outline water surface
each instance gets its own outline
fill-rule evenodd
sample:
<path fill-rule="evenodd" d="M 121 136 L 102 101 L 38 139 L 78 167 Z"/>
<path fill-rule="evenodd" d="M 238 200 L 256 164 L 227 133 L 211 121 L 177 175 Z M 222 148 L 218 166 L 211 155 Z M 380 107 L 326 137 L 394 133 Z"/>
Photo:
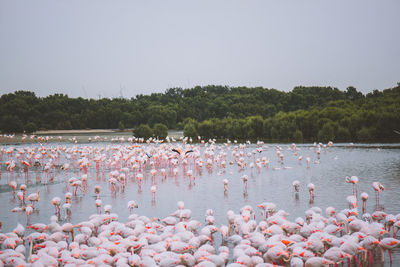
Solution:
<path fill-rule="evenodd" d="M 111 204 L 120 221 L 125 221 L 129 215 L 126 205 L 129 200 L 135 200 L 140 207 L 134 212 L 148 216 L 163 218 L 177 209 L 176 203 L 181 200 L 185 202 L 185 207 L 191 209 L 195 219 L 203 221 L 206 209 L 213 209 L 217 225 L 227 224 L 226 213 L 229 209 L 238 212 L 243 205 L 252 205 L 256 210 L 256 205 L 266 201 L 276 203 L 278 207 L 290 213 L 289 219 L 293 220 L 299 216 L 304 217 L 304 212 L 313 205 L 324 209 L 330 205 L 339 210 L 349 208 L 345 198 L 352 194 L 352 186 L 345 182 L 345 176 L 359 176 L 358 193 L 367 192 L 370 197 L 367 203 L 367 212 L 371 213 L 378 208 L 395 215 L 400 213 L 400 145 L 386 145 L 376 144 L 351 146 L 347 144 L 336 144 L 332 147 L 322 148 L 319 160 L 315 145 L 299 145 L 296 152 L 284 144 L 272 144 L 264 145 L 262 153 L 253 154 L 258 145 L 247 145 L 243 152 L 247 167 L 241 171 L 237 164 L 229 164 L 230 161 L 234 162 L 232 154 L 235 145 L 217 144 L 215 151 L 215 157 L 221 150 L 227 154 L 227 168 L 221 168 L 215 161 L 211 169 L 204 168 L 196 170 L 193 159 L 188 159 L 189 165 L 184 169 L 183 164 L 178 165 L 178 176 L 174 177 L 172 170 L 167 168 L 167 178 L 164 180 L 160 172 L 156 175 L 157 193 L 153 201 L 150 190 L 151 184 L 150 166 L 147 167 L 140 192 L 134 173 L 130 171 L 127 186 L 123 192 L 120 187 L 116 193 L 111 192 L 108 182 L 111 168 L 105 166 L 104 171 L 97 172 L 93 163 L 88 170 L 88 187 L 85 193 L 80 191 L 72 198 L 72 216 L 64 220 L 76 223 L 87 219 L 90 214 L 96 213 L 94 186 L 99 185 L 103 188 L 100 197 L 104 205 Z M 33 168 L 28 172 L 27 195 L 40 190 L 41 199 L 30 219 L 31 223 L 41 222 L 48 223 L 50 216 L 55 213 L 50 201 L 55 195 L 63 199 L 68 189 L 65 182 L 69 177 L 82 177 L 83 171 L 78 168 L 74 168 L 72 162 L 69 171 L 60 170 L 61 165 L 71 160 L 62 155 L 55 168 L 48 173 L 44 172 L 41 167 Z M 3 224 L 3 232 L 12 231 L 18 222 L 26 226 L 27 221 L 26 214 L 22 212 L 12 213 L 11 209 L 19 205 L 7 183 L 11 180 L 17 181 L 18 185 L 26 182 L 24 170 L 19 167 L 12 173 L 6 171 L 5 162 L 10 159 L 4 151 L 12 146 L 2 145 L 0 192 L 0 219 Z M 81 143 L 55 143 L 46 144 L 46 148 L 61 146 L 68 148 L 75 147 L 79 149 L 85 146 L 111 146 L 120 147 L 129 146 L 128 142 L 120 143 L 101 142 Z M 380 206 L 376 205 L 372 183 L 379 180 L 387 189 L 381 195 Z M 271 162 L 259 170 L 250 168 L 250 163 L 263 156 Z M 309 193 L 307 187 L 307 183 L 313 183 L 316 189 L 314 202 L 310 202 Z M 292 182 L 295 180 L 299 180 L 301 184 L 299 194 L 293 193 Z M 38 144 L 13 144 L 14 149 L 41 146 Z M 194 170 L 195 179 L 191 181 L 185 173 L 189 169 Z M 241 177 L 245 174 L 249 177 L 246 193 Z M 228 192 L 224 193 L 222 179 L 229 179 Z M 395 251 L 393 258 L 395 264 L 400 264 L 400 253 Z M 277 147 L 282 148 L 280 152 L 284 157 L 283 163 L 278 161 Z M 203 158 L 206 146 L 198 144 Z M 310 157 L 310 167 L 306 162 L 306 157 Z M 298 156 L 303 156 L 303 160 L 299 161 Z M 258 220 L 261 213 L 257 210 Z"/>

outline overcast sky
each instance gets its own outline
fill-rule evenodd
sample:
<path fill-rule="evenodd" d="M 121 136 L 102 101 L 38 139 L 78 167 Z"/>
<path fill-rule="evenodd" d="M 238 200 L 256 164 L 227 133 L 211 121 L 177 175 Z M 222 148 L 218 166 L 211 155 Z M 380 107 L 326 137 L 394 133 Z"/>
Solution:
<path fill-rule="evenodd" d="M 125 97 L 164 91 L 171 87 L 189 88 L 198 85 L 260 86 L 288 91 L 297 85 L 329 85 L 344 90 L 351 85 L 363 92 L 393 87 L 400 81 L 400 1 L 353 0 L 261 1 L 243 0 L 180 1 L 170 0 L 151 1 L 53 0 L 0 0 L 0 94 L 17 90 L 30 90 L 41 96 L 57 93 L 64 93 L 74 97 L 117 97 L 121 94 Z"/>

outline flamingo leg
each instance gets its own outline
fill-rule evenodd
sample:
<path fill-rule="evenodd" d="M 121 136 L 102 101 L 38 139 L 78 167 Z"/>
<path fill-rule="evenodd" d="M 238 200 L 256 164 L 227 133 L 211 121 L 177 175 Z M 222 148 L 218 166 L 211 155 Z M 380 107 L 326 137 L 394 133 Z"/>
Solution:
<path fill-rule="evenodd" d="M 363 267 L 362 266 L 358 260 L 356 256 L 354 258 L 359 267 Z"/>

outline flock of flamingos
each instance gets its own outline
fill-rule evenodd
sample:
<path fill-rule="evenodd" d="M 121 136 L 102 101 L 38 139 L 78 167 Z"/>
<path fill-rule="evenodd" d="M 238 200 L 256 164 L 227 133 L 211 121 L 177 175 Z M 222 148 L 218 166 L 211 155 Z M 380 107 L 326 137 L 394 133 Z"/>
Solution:
<path fill-rule="evenodd" d="M 298 267 L 351 265 L 360 267 L 382 265 L 387 252 L 392 264 L 391 251 L 400 245 L 397 235 L 400 225 L 400 214 L 394 215 L 378 210 L 368 212 L 366 205 L 369 196 L 366 192 L 358 193 L 357 188 L 359 178 L 355 176 L 343 177 L 343 183 L 350 183 L 353 194 L 347 197 L 349 209 L 339 210 L 329 206 L 325 211 L 316 206 L 308 209 L 304 216 L 291 221 L 286 218 L 290 215 L 271 202 L 263 202 L 255 207 L 245 206 L 238 210 L 229 210 L 226 215 L 226 222 L 215 222 L 213 209 L 209 209 L 203 218 L 192 218 L 192 211 L 186 207 L 183 201 L 177 202 L 177 210 L 164 218 L 149 218 L 142 214 L 136 214 L 137 203 L 134 199 L 126 203 L 126 212 L 131 215 L 123 223 L 110 205 L 103 205 L 100 193 L 107 190 L 117 195 L 128 187 L 135 185 L 140 192 L 144 179 L 152 183 L 151 190 L 142 192 L 156 198 L 159 181 L 182 175 L 190 182 L 194 181 L 199 170 L 206 169 L 219 172 L 231 164 L 239 171 L 229 179 L 242 179 L 243 190 L 247 191 L 248 176 L 240 174 L 241 170 L 259 171 L 264 168 L 271 168 L 270 161 L 284 162 L 283 149 L 290 150 L 292 155 L 309 168 L 313 162 L 307 157 L 303 159 L 294 143 L 287 147 L 276 146 L 276 159 L 263 158 L 263 150 L 270 148 L 260 141 L 249 151 L 249 143 L 228 142 L 217 146 L 214 140 L 193 142 L 186 137 L 178 141 L 168 137 L 164 140 L 150 139 L 122 138 L 102 142 L 97 135 L 84 144 L 78 144 L 74 138 L 68 140 L 76 144 L 67 146 L 63 143 L 54 142 L 48 137 L 24 136 L 22 144 L 0 146 L 1 179 L 7 179 L 8 196 L 17 200 L 17 206 L 11 210 L 0 210 L 4 214 L 24 213 L 27 217 L 27 225 L 17 224 L 12 232 L 0 232 L 0 266 L 233 266 L 293 266 Z M 50 204 L 41 204 L 55 209 L 49 224 L 31 221 L 30 216 L 38 206 L 42 192 L 28 186 L 34 172 L 42 172 L 41 183 L 52 183 L 56 170 L 65 187 L 65 195 L 53 198 Z M 86 220 L 75 224 L 71 223 L 71 208 L 74 204 L 73 196 L 79 194 L 93 194 L 97 213 L 88 216 Z M 91 174 L 107 171 L 109 188 L 101 188 Z M 375 192 L 375 201 L 379 204 L 379 196 L 386 188 L 376 180 L 371 186 L 371 192 Z M 334 145 L 331 141 L 327 144 L 314 144 L 313 152 L 319 158 L 322 151 Z M 221 174 L 221 179 L 214 182 L 223 184 L 224 191 L 229 191 L 229 180 Z M 316 187 L 311 183 L 306 185 L 312 202 Z M 300 181 L 292 181 L 294 195 L 298 192 L 301 185 Z M 72 177 L 72 170 L 79 171 L 79 177 Z M 22 179 L 16 177 L 17 172 L 22 173 Z M 2 136 L 3 140 L 12 137 Z"/>

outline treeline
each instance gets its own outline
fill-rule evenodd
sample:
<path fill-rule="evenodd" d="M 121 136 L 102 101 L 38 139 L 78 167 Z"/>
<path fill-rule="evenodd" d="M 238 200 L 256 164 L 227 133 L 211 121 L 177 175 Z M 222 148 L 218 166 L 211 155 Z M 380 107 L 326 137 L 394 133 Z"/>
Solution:
<path fill-rule="evenodd" d="M 300 140 L 309 141 L 328 139 L 335 141 L 399 141 L 399 136 L 393 130 L 399 130 L 400 83 L 396 87 L 380 91 L 376 90 L 365 95 L 350 86 L 344 91 L 330 87 L 296 87 L 290 92 L 279 91 L 274 89 L 218 86 L 198 86 L 191 89 L 171 88 L 162 93 L 155 93 L 148 95 L 139 95 L 130 99 L 117 98 L 111 99 L 106 98 L 98 99 L 71 98 L 63 94 L 56 94 L 45 97 L 37 97 L 32 91 L 18 91 L 0 96 L 0 130 L 5 133 L 20 132 L 31 132 L 41 129 L 113 129 L 136 128 L 141 125 L 148 125 L 151 129 L 157 124 L 162 124 L 170 128 L 193 128 L 193 133 L 204 137 L 250 139 L 258 138 L 280 141 Z"/>
<path fill-rule="evenodd" d="M 327 143 L 328 141 L 343 142 L 351 141 L 364 142 L 391 142 L 400 141 L 400 135 L 393 130 L 400 128 L 400 111 L 399 98 L 397 102 L 387 99 L 380 105 L 376 105 L 368 102 L 360 106 L 344 100 L 330 102 L 323 108 L 314 108 L 307 110 L 300 110 L 289 112 L 280 112 L 273 116 L 265 119 L 260 116 L 251 116 L 244 118 L 235 118 L 211 119 L 200 122 L 190 119 L 185 120 L 184 135 L 189 137 L 196 138 L 200 136 L 207 139 L 212 138 L 222 139 L 226 138 L 244 140 L 265 140 L 275 142 L 312 142 L 317 141 Z"/>

